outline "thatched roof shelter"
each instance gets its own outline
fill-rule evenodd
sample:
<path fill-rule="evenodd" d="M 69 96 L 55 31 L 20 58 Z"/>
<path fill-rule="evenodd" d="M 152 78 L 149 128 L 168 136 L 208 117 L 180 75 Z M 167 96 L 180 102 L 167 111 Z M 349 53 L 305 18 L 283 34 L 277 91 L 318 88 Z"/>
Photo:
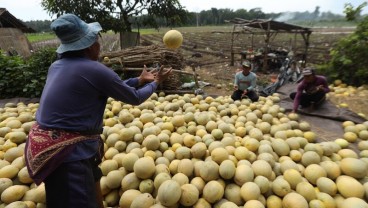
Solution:
<path fill-rule="evenodd" d="M 9 55 L 20 55 L 24 57 L 29 57 L 31 54 L 31 50 L 32 48 L 27 38 L 23 33 L 33 33 L 37 31 L 27 26 L 21 21 L 15 17 L 8 11 L 4 8 L 0 8 L 0 49 Z"/>
<path fill-rule="evenodd" d="M 303 63 L 306 63 L 308 47 L 309 47 L 309 36 L 311 35 L 312 31 L 308 28 L 286 23 L 272 20 L 268 19 L 269 20 L 261 19 L 247 20 L 239 18 L 234 18 L 234 19 L 226 21 L 234 24 L 232 35 L 232 42 L 231 46 L 232 50 L 231 65 L 234 65 L 234 61 L 233 44 L 235 37 L 235 33 L 238 27 L 242 28 L 244 33 L 247 33 L 252 35 L 257 34 L 261 34 L 265 35 L 265 54 L 268 54 L 268 46 L 270 42 L 271 37 L 275 36 L 280 33 L 285 33 L 300 34 L 303 38 L 305 45 L 303 57 Z M 267 69 L 267 55 L 263 58 L 265 59 L 263 69 Z"/>
<path fill-rule="evenodd" d="M 34 33 L 37 32 L 33 29 L 24 24 L 23 22 L 15 17 L 8 11 L 4 8 L 0 8 L 0 28 L 16 28 L 20 29 L 23 33 Z"/>

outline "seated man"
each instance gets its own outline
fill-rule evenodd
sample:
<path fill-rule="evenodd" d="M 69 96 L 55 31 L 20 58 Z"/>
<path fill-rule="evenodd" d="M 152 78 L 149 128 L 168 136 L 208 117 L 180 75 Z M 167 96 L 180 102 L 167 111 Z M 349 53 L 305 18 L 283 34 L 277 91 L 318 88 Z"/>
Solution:
<path fill-rule="evenodd" d="M 326 93 L 330 92 L 326 78 L 324 76 L 316 75 L 314 69 L 310 68 L 305 68 L 302 73 L 304 77 L 302 81 L 297 87 L 297 91 L 290 94 L 290 98 L 294 100 L 294 103 L 292 113 L 296 113 L 300 104 L 303 107 L 308 107 L 312 105 L 318 105 L 322 103 L 325 99 Z"/>
<path fill-rule="evenodd" d="M 297 81 L 300 74 L 300 70 L 298 66 L 297 65 L 296 61 L 292 60 L 294 61 L 291 61 L 290 66 L 287 71 L 287 75 L 290 76 L 289 80 L 287 80 L 291 82 L 295 82 Z"/>
<path fill-rule="evenodd" d="M 241 67 L 241 71 L 237 72 L 235 76 L 234 87 L 234 91 L 231 97 L 234 100 L 239 100 L 244 98 L 248 98 L 253 102 L 254 102 L 258 101 L 259 97 L 255 91 L 257 76 L 256 74 L 250 71 L 251 69 L 251 63 L 247 60 L 242 63 Z"/>

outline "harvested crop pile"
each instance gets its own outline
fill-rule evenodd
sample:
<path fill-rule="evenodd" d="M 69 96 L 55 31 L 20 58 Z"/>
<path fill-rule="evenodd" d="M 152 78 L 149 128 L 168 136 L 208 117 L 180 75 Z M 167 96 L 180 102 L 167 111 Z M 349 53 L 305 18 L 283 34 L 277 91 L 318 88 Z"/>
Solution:
<path fill-rule="evenodd" d="M 262 97 L 258 102 L 252 103 L 248 100 L 234 101 L 227 96 L 220 96 L 216 98 L 191 95 L 165 95 L 161 93 L 152 95 L 150 99 L 138 106 L 132 106 L 109 98 L 105 109 L 103 138 L 105 154 L 101 167 L 103 174 L 101 184 L 105 207 L 228 207 L 327 207 L 366 207 L 368 160 L 368 123 L 343 122 L 344 132 L 355 132 L 356 138 L 342 137 L 347 142 L 324 141 L 319 134 L 311 130 L 311 125 L 296 114 L 286 114 L 284 109 L 279 106 L 280 99 L 277 95 Z M 6 103 L 0 110 L 0 182 L 1 206 L 42 207 L 45 202 L 44 185 L 36 187 L 28 175 L 24 162 L 23 150 L 29 129 L 33 123 L 38 103 Z M 346 142 L 356 144 L 358 151 L 347 148 Z"/>
<path fill-rule="evenodd" d="M 103 64 L 108 66 L 115 70 L 118 74 L 123 73 L 124 78 L 128 78 L 135 77 L 139 76 L 145 64 L 149 68 L 154 67 L 154 68 L 158 67 L 162 65 L 166 68 L 172 67 L 175 71 L 170 75 L 168 79 L 163 82 L 162 86 L 158 86 L 160 90 L 178 90 L 182 83 L 181 79 L 183 71 L 181 71 L 185 65 L 182 54 L 180 52 L 155 45 L 149 46 L 138 46 L 118 51 L 102 53 L 100 56 Z"/>
<path fill-rule="evenodd" d="M 119 65 L 126 68 L 142 68 L 144 65 L 151 66 L 155 63 L 169 67 L 171 67 L 175 69 L 180 70 L 184 68 L 184 63 L 183 56 L 179 52 L 174 50 L 170 50 L 166 48 L 155 45 L 149 46 L 138 46 L 125 49 L 119 51 L 109 52 L 105 52 L 100 55 L 101 59 L 104 59 L 103 63 L 108 66 Z M 108 60 L 103 58 L 108 57 Z"/>

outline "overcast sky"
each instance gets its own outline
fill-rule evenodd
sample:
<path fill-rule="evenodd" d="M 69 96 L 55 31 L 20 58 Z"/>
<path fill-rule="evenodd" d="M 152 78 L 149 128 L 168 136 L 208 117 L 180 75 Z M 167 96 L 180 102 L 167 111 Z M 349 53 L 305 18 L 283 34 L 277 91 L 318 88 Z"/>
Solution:
<path fill-rule="evenodd" d="M 364 0 L 179 0 L 182 5 L 189 11 L 198 12 L 202 10 L 208 10 L 212 8 L 216 8 L 220 9 L 227 8 L 235 10 L 243 8 L 247 10 L 259 7 L 264 13 L 278 12 L 297 11 L 302 12 L 307 11 L 311 12 L 315 10 L 316 6 L 320 6 L 320 12 L 329 11 L 338 14 L 343 14 L 344 7 L 345 3 L 350 3 L 355 7 L 364 2 Z M 44 11 L 40 5 L 41 0 L 0 0 L 0 7 L 6 8 L 9 12 L 19 19 L 24 21 L 37 20 L 51 20 L 52 18 Z M 368 8 L 364 7 L 363 14 L 368 14 Z"/>

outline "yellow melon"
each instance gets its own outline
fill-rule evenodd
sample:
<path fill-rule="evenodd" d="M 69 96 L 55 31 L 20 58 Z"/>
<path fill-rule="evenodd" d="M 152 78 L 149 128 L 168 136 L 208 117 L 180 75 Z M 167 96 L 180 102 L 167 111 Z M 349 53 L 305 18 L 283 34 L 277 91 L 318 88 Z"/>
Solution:
<path fill-rule="evenodd" d="M 284 208 L 297 208 L 295 207 L 302 208 L 309 208 L 309 206 L 307 200 L 301 195 L 297 193 L 293 192 L 291 193 L 289 193 L 283 198 L 282 203 Z"/>
<path fill-rule="evenodd" d="M 155 204 L 155 200 L 151 194 L 147 193 L 143 193 L 141 194 L 140 194 L 133 199 L 131 204 L 130 207 L 131 208 L 148 208 Z"/>
<path fill-rule="evenodd" d="M 336 138 L 334 142 L 338 144 L 341 148 L 345 148 L 349 146 L 349 142 L 345 139 L 341 138 Z"/>
<path fill-rule="evenodd" d="M 148 149 L 146 150 L 157 150 L 160 146 L 160 142 L 159 138 L 155 135 L 149 135 L 143 140 L 142 145 L 144 147 Z"/>
<path fill-rule="evenodd" d="M 327 175 L 326 171 L 320 166 L 316 164 L 312 164 L 308 166 L 307 166 L 304 171 L 304 177 L 311 183 L 315 185 L 320 177 L 326 177 Z"/>
<path fill-rule="evenodd" d="M 4 159 L 9 162 L 13 162 L 16 158 L 23 156 L 24 152 L 24 148 L 22 148 L 19 146 L 17 147 L 13 147 L 7 150 L 3 156 Z"/>
<path fill-rule="evenodd" d="M 309 208 L 320 208 L 325 207 L 324 203 L 320 200 L 316 199 L 312 200 L 309 202 Z"/>
<path fill-rule="evenodd" d="M 309 123 L 304 121 L 303 121 L 299 123 L 299 129 L 303 131 L 310 131 L 311 129 L 311 127 Z"/>
<path fill-rule="evenodd" d="M 181 187 L 180 189 L 180 184 L 174 180 L 167 180 L 163 182 L 158 189 L 157 198 L 157 199 L 162 205 L 167 206 L 172 206 L 179 202 L 180 198 L 182 194 Z"/>
<path fill-rule="evenodd" d="M 210 208 L 212 207 L 210 203 L 206 201 L 207 200 L 203 198 L 199 198 L 197 202 L 194 204 L 193 208 Z"/>
<path fill-rule="evenodd" d="M 223 161 L 228 159 L 229 155 L 226 149 L 221 147 L 220 147 L 213 149 L 210 154 L 211 154 L 211 157 L 213 161 L 220 165 Z"/>
<path fill-rule="evenodd" d="M 1 201 L 5 203 L 9 204 L 16 201 L 20 201 L 24 195 L 29 189 L 29 187 L 25 185 L 13 185 L 3 191 L 1 195 Z"/>
<path fill-rule="evenodd" d="M 183 41 L 183 37 L 181 33 L 177 30 L 169 30 L 168 33 L 167 31 L 163 37 L 163 41 L 166 46 L 167 47 L 171 49 L 175 49 L 180 47 Z"/>
<path fill-rule="evenodd" d="M 120 198 L 119 203 L 120 208 L 128 208 L 130 207 L 132 202 L 135 198 L 141 194 L 141 192 L 137 190 L 133 189 L 129 189 L 129 190 L 124 191 Z"/>
<path fill-rule="evenodd" d="M 16 201 L 11 203 L 10 203 L 5 206 L 8 208 L 29 208 L 27 203 L 22 201 Z"/>
<path fill-rule="evenodd" d="M 223 138 L 223 131 L 220 129 L 214 129 L 211 131 L 211 135 L 217 140 L 219 140 Z"/>
<path fill-rule="evenodd" d="M 134 171 L 134 172 L 138 178 L 143 179 L 147 179 L 151 177 L 152 177 L 155 172 L 155 165 L 154 160 L 150 157 L 143 157 L 141 158 L 140 158 L 135 162 L 133 167 Z"/>
<path fill-rule="evenodd" d="M 251 200 L 247 201 L 244 205 L 243 208 L 264 208 L 266 207 L 262 204 L 263 203 L 257 200 Z"/>
<path fill-rule="evenodd" d="M 219 165 L 215 162 L 211 160 L 206 160 L 208 161 L 205 161 L 199 171 L 200 176 L 206 181 L 208 181 L 215 180 L 219 178 Z"/>
<path fill-rule="evenodd" d="M 272 183 L 272 189 L 273 193 L 277 195 L 278 196 L 283 197 L 289 193 L 291 192 L 291 188 L 289 183 L 284 179 L 281 177 L 277 177 Z"/>
<path fill-rule="evenodd" d="M 282 139 L 274 139 L 272 142 L 272 147 L 277 155 L 282 156 L 289 155 L 290 151 L 290 148 L 288 144 Z"/>
<path fill-rule="evenodd" d="M 124 191 L 131 189 L 137 189 L 138 191 L 141 180 L 142 179 L 138 178 L 134 172 L 130 172 L 132 173 L 129 173 L 125 176 L 124 177 L 121 182 L 121 189 Z M 106 182 L 106 178 L 105 181 L 106 186 L 107 186 Z"/>
<path fill-rule="evenodd" d="M 13 131 L 14 132 L 10 132 L 5 135 L 5 139 L 8 140 L 9 140 L 14 143 L 19 144 L 24 143 L 26 140 L 27 136 L 25 132 L 21 132 Z"/>
<path fill-rule="evenodd" d="M 30 177 L 28 172 L 27 167 L 23 167 L 18 173 L 18 180 L 24 184 L 29 184 L 33 182 L 32 178 Z"/>
<path fill-rule="evenodd" d="M 247 182 L 249 182 L 253 181 L 254 177 L 254 173 L 252 168 L 248 165 L 239 165 L 238 163 L 238 167 L 237 165 L 234 178 L 234 182 L 238 185 L 240 186 Z"/>
<path fill-rule="evenodd" d="M 266 201 L 267 208 L 281 208 L 283 207 L 282 203 L 282 199 L 279 197 L 275 195 L 272 195 L 268 197 Z"/>
<path fill-rule="evenodd" d="M 328 208 L 332 208 L 337 207 L 337 205 L 333 197 L 326 193 L 322 192 L 317 192 L 317 198 L 318 200 L 323 202 L 324 207 Z"/>
<path fill-rule="evenodd" d="M 346 198 L 350 197 L 354 197 L 363 198 L 365 192 L 364 187 L 359 181 L 352 177 L 351 176 L 341 175 L 336 180 L 337 189 L 340 194 Z"/>
<path fill-rule="evenodd" d="M 343 158 L 340 163 L 340 167 L 343 173 L 346 175 L 356 178 L 364 178 L 366 175 L 367 177 L 368 168 L 368 164 L 365 162 L 361 160 L 354 158 Z"/>
<path fill-rule="evenodd" d="M 222 161 L 219 167 L 219 173 L 222 178 L 226 179 L 230 179 L 234 177 L 236 169 L 235 164 L 230 160 L 225 160 L 223 161 Z"/>
<path fill-rule="evenodd" d="M 269 179 L 271 178 L 272 174 L 272 169 L 271 165 L 267 162 L 263 160 L 255 160 L 257 161 L 253 162 L 251 166 L 256 177 L 257 176 L 263 176 Z"/>
<path fill-rule="evenodd" d="M 343 136 L 344 139 L 351 143 L 353 143 L 357 141 L 358 137 L 358 135 L 356 133 L 352 132 L 345 132 Z"/>
<path fill-rule="evenodd" d="M 240 193 L 241 196 L 244 201 L 255 200 L 256 200 L 260 197 L 261 193 L 259 186 L 256 183 L 252 182 L 246 182 L 241 186 Z"/>
<path fill-rule="evenodd" d="M 199 191 L 195 185 L 191 184 L 185 184 L 181 186 L 181 196 L 179 202 L 181 205 L 189 207 L 193 205 L 198 201 L 199 197 Z"/>
<path fill-rule="evenodd" d="M 160 172 L 162 173 L 158 173 L 154 179 L 154 180 L 153 184 L 156 190 L 158 190 L 158 189 L 163 182 L 167 180 L 170 180 L 171 179 L 171 175 L 167 172 Z"/>
<path fill-rule="evenodd" d="M 134 137 L 134 134 L 138 132 L 136 132 L 132 129 L 134 128 L 124 128 L 119 131 L 120 140 L 127 142 L 131 141 Z"/>
<path fill-rule="evenodd" d="M 348 198 L 344 200 L 343 201 L 339 206 L 339 208 L 364 208 L 368 207 L 368 206 L 367 202 L 359 198 L 353 197 L 349 197 L 351 198 Z"/>
<path fill-rule="evenodd" d="M 311 164 L 319 164 L 321 160 L 321 159 L 317 152 L 313 151 L 308 151 L 303 154 L 301 159 L 301 163 L 306 167 Z"/>
<path fill-rule="evenodd" d="M 304 138 L 306 138 L 308 142 L 315 142 L 316 138 L 316 134 L 315 133 L 311 131 L 306 131 L 308 132 L 304 132 Z"/>
<path fill-rule="evenodd" d="M 334 181 L 326 177 L 322 177 L 318 179 L 317 180 L 317 186 L 320 191 L 329 194 L 331 196 L 335 196 L 337 192 L 337 187 Z"/>
<path fill-rule="evenodd" d="M 203 192 L 203 198 L 210 203 L 214 203 L 218 201 L 223 198 L 224 192 L 224 188 L 218 181 L 212 180 L 213 181 L 209 181 L 204 187 Z"/>
<path fill-rule="evenodd" d="M 126 174 L 126 172 L 121 170 L 113 170 L 108 173 L 106 177 L 106 185 L 111 189 L 119 188 L 121 184 L 122 179 L 123 179 Z"/>
<path fill-rule="evenodd" d="M 198 189 L 200 196 L 203 192 L 203 189 L 206 183 L 205 182 L 201 177 L 194 177 L 190 182 L 190 184 L 192 184 Z"/>
<path fill-rule="evenodd" d="M 285 180 L 290 184 L 291 188 L 295 190 L 297 185 L 299 185 L 297 184 L 303 181 L 303 179 L 301 175 L 300 172 L 294 169 L 287 169 L 283 174 Z"/>
<path fill-rule="evenodd" d="M 250 154 L 248 149 L 247 148 L 243 146 L 238 146 L 240 147 L 236 147 L 234 154 L 235 157 L 239 160 L 247 159 L 249 158 L 249 154 Z"/>
<path fill-rule="evenodd" d="M 292 120 L 296 121 L 299 120 L 299 115 L 296 113 L 289 113 L 288 116 L 289 119 Z"/>
<path fill-rule="evenodd" d="M 308 182 L 304 181 L 299 183 L 298 183 L 296 188 L 296 192 L 303 196 L 307 201 L 310 201 L 317 198 L 317 194 L 315 190 L 313 185 Z"/>
<path fill-rule="evenodd" d="M 206 153 L 207 147 L 204 142 L 199 142 L 195 144 L 191 147 L 191 153 L 193 158 L 197 158 L 199 159 L 204 157 Z"/>
<path fill-rule="evenodd" d="M 233 202 L 229 201 L 225 201 L 222 203 L 221 204 L 219 208 L 238 208 L 238 205 Z"/>
<path fill-rule="evenodd" d="M 184 159 L 180 160 L 180 161 L 178 165 L 178 168 L 177 169 L 178 173 L 182 173 L 188 177 L 191 177 L 193 174 L 194 169 L 194 165 L 192 161 L 189 159 Z"/>
<path fill-rule="evenodd" d="M 239 185 L 232 183 L 230 183 L 226 185 L 224 194 L 224 198 L 225 198 L 230 201 L 234 203 L 239 206 L 244 204 L 244 200 L 242 198 L 240 194 L 240 186 L 237 186 Z"/>
<path fill-rule="evenodd" d="M 11 179 L 15 177 L 15 175 L 16 177 L 19 171 L 19 168 L 12 164 L 8 164 L 10 165 L 6 165 L 0 169 L 0 178 L 7 178 Z"/>

